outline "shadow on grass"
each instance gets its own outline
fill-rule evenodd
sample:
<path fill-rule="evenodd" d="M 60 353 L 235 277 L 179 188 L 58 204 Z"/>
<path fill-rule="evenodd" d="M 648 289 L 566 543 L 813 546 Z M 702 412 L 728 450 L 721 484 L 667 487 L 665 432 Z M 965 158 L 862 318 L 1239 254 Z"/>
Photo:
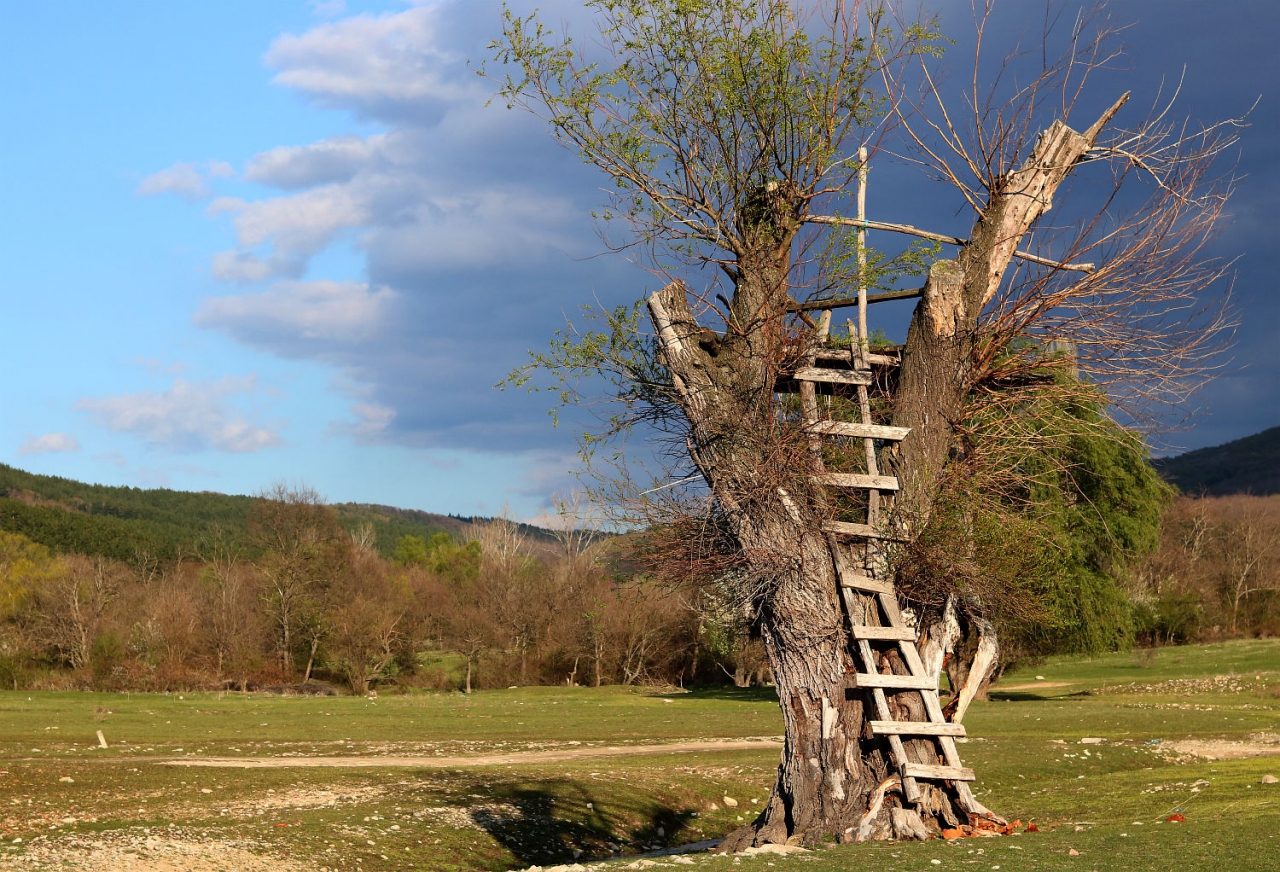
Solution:
<path fill-rule="evenodd" d="M 1015 702 L 1039 702 L 1055 700 L 1079 699 L 1097 696 L 1099 691 L 1091 689 L 1086 689 L 1060 693 L 1045 693 L 1022 691 L 1002 691 L 994 690 L 989 693 L 990 701 Z"/>
<path fill-rule="evenodd" d="M 693 689 L 689 690 L 684 698 L 690 699 L 747 702 L 763 702 L 776 703 L 778 699 L 775 687 L 769 686 L 763 687 L 740 688 L 728 686 L 719 686 Z"/>
<path fill-rule="evenodd" d="M 577 782 L 561 779 L 488 786 L 473 785 L 472 797 L 484 793 L 487 805 L 470 808 L 472 821 L 526 865 L 554 865 L 660 848 L 688 841 L 684 832 L 695 813 L 690 809 L 679 810 L 639 797 L 625 807 L 600 808 L 597 800 Z"/>

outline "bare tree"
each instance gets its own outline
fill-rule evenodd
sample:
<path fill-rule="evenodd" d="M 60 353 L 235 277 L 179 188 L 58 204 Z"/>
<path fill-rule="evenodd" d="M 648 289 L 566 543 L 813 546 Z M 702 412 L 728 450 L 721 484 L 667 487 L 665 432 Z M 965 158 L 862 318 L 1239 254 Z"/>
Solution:
<path fill-rule="evenodd" d="M 263 493 L 250 509 L 249 530 L 251 544 L 261 552 L 255 563 L 267 582 L 264 598 L 274 624 L 277 660 L 282 674 L 291 675 L 295 672 L 295 651 L 304 644 L 308 659 L 305 674 L 308 679 L 325 629 L 320 599 L 324 588 L 331 580 L 335 568 L 336 552 L 346 544 L 335 515 L 316 491 L 306 487 L 291 488 L 283 483 L 278 483 Z"/>
<path fill-rule="evenodd" d="M 1228 607 L 1229 630 L 1234 634 L 1239 631 L 1240 611 L 1250 598 L 1263 593 L 1280 591 L 1280 523 L 1266 502 L 1247 497 L 1226 500 L 1226 517 L 1220 524 L 1217 537 L 1221 556 L 1222 593 Z"/>
<path fill-rule="evenodd" d="M 105 558 L 71 555 L 62 559 L 62 571 L 48 578 L 34 593 L 33 605 L 38 638 L 53 649 L 73 669 L 82 669 L 89 664 L 93 646 L 106 619 L 108 608 L 118 595 L 125 571 Z"/>
<path fill-rule="evenodd" d="M 884 3 L 719 0 L 597 1 L 605 58 L 596 66 L 568 39 L 555 39 L 535 18 L 508 17 L 498 56 L 519 69 L 501 86 L 502 97 L 545 116 L 558 137 L 608 174 L 616 192 L 611 215 L 629 220 L 634 248 L 668 284 L 645 301 L 653 333 L 645 335 L 640 308 L 603 313 L 606 330 L 559 336 L 550 354 L 535 360 L 567 381 L 584 374 L 611 378 L 621 405 L 605 423 L 605 436 L 642 422 L 668 438 L 668 480 L 636 485 L 623 469 L 607 490 L 628 521 L 648 526 L 655 571 L 706 579 L 747 606 L 766 646 L 784 717 L 786 744 L 772 796 L 761 816 L 726 841 L 726 847 L 825 838 L 925 837 L 943 827 L 999 820 L 970 793 L 952 754 L 942 762 L 932 742 L 877 734 L 873 724 L 928 708 L 919 692 L 878 693 L 851 684 L 859 660 L 877 660 L 873 686 L 908 688 L 915 648 L 877 653 L 849 628 L 896 617 L 897 602 L 864 592 L 884 588 L 893 555 L 885 540 L 912 540 L 930 525 L 938 498 L 959 465 L 982 471 L 980 492 L 1018 473 L 1008 458 L 1044 435 L 1028 424 L 1031 398 L 1108 390 L 1132 407 L 1179 396 L 1201 377 L 1227 325 L 1220 309 L 1200 307 L 1196 296 L 1221 275 L 1200 253 L 1226 197 L 1207 175 L 1212 160 L 1232 139 L 1226 128 L 1187 132 L 1160 110 L 1131 131 L 1109 132 L 1127 94 L 1074 129 L 1071 116 L 1085 79 L 1107 61 L 1107 27 L 1073 29 L 1063 56 L 1010 94 L 981 94 L 982 74 L 955 105 L 938 85 L 930 63 L 940 43 L 931 23 L 895 20 Z M 842 346 L 831 330 L 831 310 L 867 296 L 877 279 L 862 242 L 844 228 L 873 226 L 864 216 L 846 218 L 858 173 L 894 133 L 974 216 L 970 237 L 961 240 L 901 225 L 877 226 L 960 246 L 959 255 L 930 263 L 906 344 L 896 356 L 874 353 L 866 323 L 851 324 Z M 1042 218 L 1079 167 L 1114 168 L 1109 183 L 1149 182 L 1150 197 L 1125 217 L 1114 218 L 1115 192 L 1067 228 L 1044 228 Z M 947 599 L 979 619 L 989 602 L 942 574 L 927 593 L 942 613 Z M 870 375 L 808 374 L 819 355 Z M 875 266 L 880 277 L 910 273 L 918 254 Z M 857 429 L 827 418 L 842 406 L 862 412 Z M 872 490 L 864 502 L 832 491 L 828 485 Z M 839 520 L 856 509 L 867 524 Z M 821 434 L 857 437 L 820 444 Z M 1069 361 L 1050 343 L 1070 343 Z M 918 787 L 911 771 L 938 783 Z M 955 735 L 942 724 L 929 736 Z"/>

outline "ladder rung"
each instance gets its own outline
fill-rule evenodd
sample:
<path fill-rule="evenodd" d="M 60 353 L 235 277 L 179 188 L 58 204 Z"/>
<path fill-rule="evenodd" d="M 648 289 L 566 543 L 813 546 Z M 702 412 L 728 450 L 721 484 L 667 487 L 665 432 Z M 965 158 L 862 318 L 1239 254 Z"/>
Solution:
<path fill-rule="evenodd" d="M 898 480 L 893 476 L 887 476 L 841 473 L 825 473 L 816 477 L 821 483 L 837 487 L 870 489 L 890 491 L 897 491 L 899 487 Z"/>
<path fill-rule="evenodd" d="M 849 588 L 870 593 L 893 595 L 895 592 L 891 583 L 870 578 L 866 576 L 846 572 L 840 578 L 841 587 Z"/>
<path fill-rule="evenodd" d="M 861 385 L 867 385 L 871 384 L 872 379 L 870 374 L 862 371 L 846 370 L 812 367 L 805 367 L 796 371 L 793 378 L 800 381 Z"/>
<path fill-rule="evenodd" d="M 914 721 L 886 721 L 874 720 L 870 722 L 872 733 L 876 735 L 939 736 L 964 737 L 966 733 L 963 724 L 922 722 Z"/>
<path fill-rule="evenodd" d="M 910 428 L 894 427 L 882 425 L 835 421 L 820 421 L 812 423 L 809 428 L 810 432 L 821 435 L 844 436 L 856 438 L 868 438 L 892 441 L 902 441 L 910 432 Z"/>
<path fill-rule="evenodd" d="M 816 352 L 815 358 L 819 360 L 833 360 L 847 362 L 851 360 L 851 353 L 849 349 L 821 349 Z M 871 364 L 888 365 L 899 365 L 900 361 L 897 356 L 885 355 L 869 351 L 865 356 L 866 361 Z"/>
<path fill-rule="evenodd" d="M 898 540 L 897 535 L 890 531 L 878 529 L 869 525 L 829 520 L 822 522 L 822 530 L 826 532 L 884 540 Z"/>
<path fill-rule="evenodd" d="M 976 778 L 972 769 L 965 767 L 958 767 L 907 763 L 902 767 L 903 773 L 906 777 L 921 779 L 964 781 L 975 781 Z"/>
<path fill-rule="evenodd" d="M 916 637 L 915 631 L 907 627 L 891 627 L 860 625 L 851 626 L 852 637 L 861 640 L 894 641 L 914 641 Z"/>
<path fill-rule="evenodd" d="M 936 681 L 926 676 L 867 673 L 854 673 L 855 687 L 864 688 L 882 688 L 900 690 L 936 690 Z"/>

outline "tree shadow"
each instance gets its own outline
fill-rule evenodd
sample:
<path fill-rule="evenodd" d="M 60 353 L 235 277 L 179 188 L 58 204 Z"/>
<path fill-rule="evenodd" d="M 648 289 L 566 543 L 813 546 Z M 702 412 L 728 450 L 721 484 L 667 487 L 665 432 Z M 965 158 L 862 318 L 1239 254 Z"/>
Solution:
<path fill-rule="evenodd" d="M 1045 693 L 1026 691 L 993 691 L 989 693 L 989 701 L 1008 702 L 1038 702 L 1085 697 L 1093 695 L 1087 690 L 1067 692 L 1068 693 Z"/>
<path fill-rule="evenodd" d="M 692 809 L 679 810 L 638 797 L 624 807 L 611 800 L 607 809 L 598 808 L 599 803 L 581 784 L 566 779 L 542 780 L 510 784 L 472 785 L 471 796 L 484 795 L 486 801 L 480 806 L 468 806 L 472 821 L 526 865 L 555 865 L 664 848 L 687 840 L 684 832 L 695 813 Z"/>
<path fill-rule="evenodd" d="M 778 699 L 775 687 L 771 686 L 743 688 L 728 686 L 712 686 L 690 690 L 681 698 L 707 700 L 747 702 L 761 702 L 776 703 Z"/>

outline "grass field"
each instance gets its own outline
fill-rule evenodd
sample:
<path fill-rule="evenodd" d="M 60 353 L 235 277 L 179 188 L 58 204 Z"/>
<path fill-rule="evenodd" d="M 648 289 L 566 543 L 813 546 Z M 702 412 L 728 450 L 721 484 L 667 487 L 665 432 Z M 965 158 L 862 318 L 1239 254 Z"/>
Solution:
<path fill-rule="evenodd" d="M 387 695 L 377 698 L 286 698 L 232 694 L 143 695 L 0 692 L 0 868 L 74 868 L 159 870 L 508 869 L 632 856 L 655 848 L 718 837 L 752 816 L 767 794 L 778 751 L 758 743 L 780 732 L 776 703 L 768 692 L 724 691 L 665 694 L 629 689 L 528 688 L 473 694 Z M 835 847 L 783 856 L 651 858 L 657 864 L 760 868 L 799 864 L 814 871 L 856 866 L 877 869 L 1280 870 L 1280 784 L 1262 784 L 1264 774 L 1280 775 L 1280 756 L 1246 756 L 1280 752 L 1280 641 L 1250 641 L 1044 663 L 1004 679 L 990 702 L 975 705 L 966 721 L 972 738 L 960 751 L 982 780 L 974 788 L 986 804 L 1007 817 L 1036 822 L 1041 832 L 1001 838 Z M 473 766 L 464 758 L 707 741 L 756 740 L 756 745 L 673 754 L 653 746 L 643 755 L 544 760 L 526 756 L 499 765 Z M 213 758 L 273 758 L 301 763 L 321 756 L 366 764 L 248 769 L 183 765 Z M 393 767 L 378 764 L 393 757 L 429 758 Z M 99 729 L 110 747 L 97 748 Z"/>

